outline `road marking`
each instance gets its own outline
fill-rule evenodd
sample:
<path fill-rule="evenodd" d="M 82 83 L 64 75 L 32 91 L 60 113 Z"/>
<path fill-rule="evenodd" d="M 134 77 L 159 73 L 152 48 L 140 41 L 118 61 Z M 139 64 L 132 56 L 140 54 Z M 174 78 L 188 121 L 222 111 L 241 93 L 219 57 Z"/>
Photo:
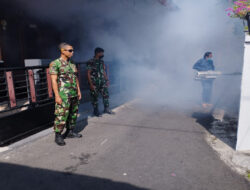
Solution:
<path fill-rule="evenodd" d="M 102 141 L 100 145 L 102 146 L 109 140 L 107 139 L 106 139 Z"/>
<path fill-rule="evenodd" d="M 1 149 L 0 147 L 0 152 L 4 152 L 10 149 L 8 148 L 10 147 L 2 147 Z"/>
<path fill-rule="evenodd" d="M 3 159 L 8 160 L 11 158 L 8 156 L 7 156 Z"/>

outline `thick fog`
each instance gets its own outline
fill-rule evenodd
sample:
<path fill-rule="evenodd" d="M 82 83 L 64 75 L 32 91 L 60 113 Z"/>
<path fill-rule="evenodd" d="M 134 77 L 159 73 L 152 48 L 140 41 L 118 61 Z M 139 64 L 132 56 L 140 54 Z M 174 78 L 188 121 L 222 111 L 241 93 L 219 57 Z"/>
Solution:
<path fill-rule="evenodd" d="M 199 82 L 193 80 L 194 74 L 192 67 L 195 62 L 202 57 L 206 51 L 212 51 L 214 56 L 214 63 L 217 70 L 227 73 L 234 72 L 241 72 L 243 59 L 243 45 L 244 39 L 243 26 L 240 20 L 229 18 L 226 14 L 225 9 L 230 5 L 227 0 L 177 0 L 169 1 L 166 7 L 155 0 L 95 0 L 51 1 L 46 0 L 36 1 L 20 0 L 19 3 L 31 15 L 47 22 L 52 22 L 62 30 L 70 28 L 70 33 L 66 39 L 72 38 L 73 45 L 77 46 L 75 59 L 83 61 L 92 57 L 94 47 L 99 46 L 105 49 L 105 61 L 113 61 L 121 66 L 120 73 L 117 73 L 125 82 L 128 95 L 142 99 L 149 103 L 175 106 L 188 108 L 201 101 L 201 86 Z M 215 82 L 213 93 L 213 103 L 222 108 L 226 108 L 237 112 L 239 100 L 240 88 L 240 76 L 220 76 Z M 74 25 L 81 26 L 75 31 Z"/>

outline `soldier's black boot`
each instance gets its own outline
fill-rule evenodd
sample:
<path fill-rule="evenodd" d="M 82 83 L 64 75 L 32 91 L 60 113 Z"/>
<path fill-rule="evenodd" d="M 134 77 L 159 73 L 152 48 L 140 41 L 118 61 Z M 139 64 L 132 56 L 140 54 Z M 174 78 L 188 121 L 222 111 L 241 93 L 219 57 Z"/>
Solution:
<path fill-rule="evenodd" d="M 105 107 L 104 109 L 104 113 L 107 114 L 116 114 L 111 110 L 108 108 L 110 107 Z"/>
<path fill-rule="evenodd" d="M 59 146 L 63 146 L 67 143 L 65 143 L 63 138 L 61 134 L 59 133 L 55 133 L 55 140 L 56 144 L 58 144 Z"/>
<path fill-rule="evenodd" d="M 81 134 L 73 132 L 73 130 L 69 129 L 68 128 L 64 134 L 63 135 L 64 140 L 66 138 L 80 138 L 83 136 Z"/>
<path fill-rule="evenodd" d="M 94 110 L 93 115 L 97 117 L 100 117 L 100 113 L 97 106 L 96 108 L 95 106 Z"/>

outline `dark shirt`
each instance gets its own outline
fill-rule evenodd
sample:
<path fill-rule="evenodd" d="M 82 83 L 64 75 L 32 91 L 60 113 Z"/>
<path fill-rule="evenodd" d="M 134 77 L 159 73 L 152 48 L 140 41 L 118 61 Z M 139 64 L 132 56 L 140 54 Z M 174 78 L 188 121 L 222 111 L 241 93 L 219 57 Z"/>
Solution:
<path fill-rule="evenodd" d="M 104 61 L 100 59 L 98 59 L 92 58 L 94 59 L 90 59 L 87 63 L 87 70 L 90 70 L 91 73 L 90 73 L 92 80 L 105 80 L 104 73 L 105 75 L 105 72 L 104 67 L 105 69 Z"/>
<path fill-rule="evenodd" d="M 204 71 L 215 70 L 214 63 L 213 65 L 213 60 L 207 60 L 203 58 L 203 59 L 198 60 L 194 65 L 193 68 L 194 69 L 198 71 Z"/>

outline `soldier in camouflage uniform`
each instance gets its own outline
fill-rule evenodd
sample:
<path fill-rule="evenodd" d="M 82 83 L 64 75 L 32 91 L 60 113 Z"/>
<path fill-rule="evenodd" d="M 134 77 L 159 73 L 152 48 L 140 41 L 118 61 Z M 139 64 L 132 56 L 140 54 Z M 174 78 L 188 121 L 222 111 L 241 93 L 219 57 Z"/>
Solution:
<path fill-rule="evenodd" d="M 61 57 L 53 61 L 50 65 L 50 69 L 49 69 L 52 81 L 53 90 L 55 95 L 55 119 L 54 124 L 55 138 L 55 142 L 59 145 L 65 145 L 64 138 L 79 138 L 83 135 L 73 132 L 74 126 L 75 128 L 77 118 L 79 101 L 81 98 L 81 94 L 78 80 L 77 75 L 77 71 L 76 66 L 69 60 L 73 55 L 73 47 L 70 45 L 62 42 L 59 46 L 61 53 Z M 66 131 L 62 136 L 62 132 L 66 126 Z"/>
<path fill-rule="evenodd" d="M 94 115 L 98 117 L 100 114 L 98 108 L 98 101 L 99 93 L 102 95 L 103 99 L 104 109 L 104 113 L 110 114 L 114 114 L 113 113 L 109 108 L 109 92 L 108 90 L 109 82 L 105 69 L 105 65 L 103 60 L 102 59 L 104 56 L 104 50 L 101 48 L 96 48 L 95 50 L 95 54 L 94 58 L 89 60 L 87 63 L 87 67 L 88 73 L 87 72 L 88 77 L 88 81 L 90 86 L 90 92 L 91 100 L 94 110 Z"/>

